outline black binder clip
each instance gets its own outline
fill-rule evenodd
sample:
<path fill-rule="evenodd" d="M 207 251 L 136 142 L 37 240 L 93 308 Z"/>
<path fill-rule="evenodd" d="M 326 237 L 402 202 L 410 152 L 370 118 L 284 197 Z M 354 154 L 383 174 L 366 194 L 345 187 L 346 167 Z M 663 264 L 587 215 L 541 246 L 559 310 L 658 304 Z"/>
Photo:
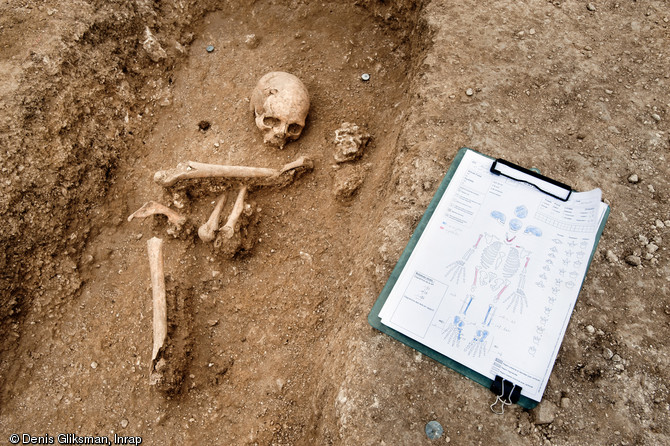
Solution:
<path fill-rule="evenodd" d="M 500 415 L 504 414 L 505 406 L 507 406 L 518 402 L 522 388 L 521 386 L 518 386 L 510 381 L 504 379 L 497 374 L 489 389 L 496 395 L 496 400 L 490 406 L 493 413 Z M 494 407 L 500 403 L 502 408 L 498 412 Z"/>

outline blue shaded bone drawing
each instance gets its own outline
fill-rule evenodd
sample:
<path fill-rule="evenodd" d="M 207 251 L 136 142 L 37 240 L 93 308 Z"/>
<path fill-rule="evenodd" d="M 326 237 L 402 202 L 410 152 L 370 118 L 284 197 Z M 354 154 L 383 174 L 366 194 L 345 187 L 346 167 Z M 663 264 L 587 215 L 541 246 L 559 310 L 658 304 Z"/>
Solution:
<path fill-rule="evenodd" d="M 487 339 L 489 333 L 488 330 L 478 329 L 472 339 L 465 348 L 465 352 L 470 356 L 474 356 L 481 357 L 486 353 L 486 349 Z"/>
<path fill-rule="evenodd" d="M 541 229 L 533 226 L 529 226 L 524 230 L 524 234 L 530 234 L 540 237 L 542 236 L 542 232 Z"/>
<path fill-rule="evenodd" d="M 506 217 L 502 212 L 493 210 L 490 215 L 501 224 L 502 224 L 503 226 L 506 221 Z"/>
<path fill-rule="evenodd" d="M 445 339 L 449 344 L 453 346 L 458 347 L 459 343 L 462 338 L 462 330 L 465 325 L 465 321 L 457 314 L 454 318 L 452 323 L 448 324 L 442 333 Z"/>
<path fill-rule="evenodd" d="M 527 217 L 528 214 L 528 210 L 526 206 L 525 205 L 521 205 L 517 207 L 514 212 L 517 217 L 522 219 Z"/>
<path fill-rule="evenodd" d="M 518 233 L 523 227 L 523 221 L 528 215 L 529 211 L 525 205 L 519 205 L 514 210 L 514 214 L 516 218 L 512 218 L 509 222 L 508 227 L 511 233 L 514 234 Z M 506 215 L 502 212 L 498 210 L 495 210 L 490 213 L 490 216 L 503 225 L 507 219 Z M 524 229 L 523 234 L 529 234 L 538 237 L 542 237 L 542 231 L 540 228 L 533 226 L 528 226 Z M 507 234 L 506 239 L 508 243 L 514 240 L 515 236 Z"/>
<path fill-rule="evenodd" d="M 458 347 L 459 344 L 462 338 L 462 332 L 465 325 L 465 319 L 468 310 L 474 298 L 473 294 L 469 294 L 464 300 L 459 314 L 454 317 L 452 322 L 445 327 L 442 332 L 444 338 L 450 345 Z"/>
<path fill-rule="evenodd" d="M 487 312 L 480 328 L 476 332 L 474 336 L 465 348 L 465 352 L 470 356 L 483 356 L 486 352 L 486 346 L 489 333 L 487 327 L 489 327 L 493 319 L 496 309 L 495 305 L 489 305 Z"/>

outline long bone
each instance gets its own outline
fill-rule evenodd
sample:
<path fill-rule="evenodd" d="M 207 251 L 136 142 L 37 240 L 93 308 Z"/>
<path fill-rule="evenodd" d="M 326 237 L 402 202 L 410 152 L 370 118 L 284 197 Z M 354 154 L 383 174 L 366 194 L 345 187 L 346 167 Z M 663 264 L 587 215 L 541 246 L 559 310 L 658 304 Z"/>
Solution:
<path fill-rule="evenodd" d="M 168 187 L 183 179 L 210 178 L 268 178 L 277 177 L 288 171 L 303 167 L 312 168 L 312 162 L 309 158 L 302 156 L 294 161 L 285 165 L 280 169 L 265 168 L 242 166 L 232 166 L 208 164 L 191 161 L 184 163 L 179 163 L 176 168 L 162 171 L 155 172 L 154 181 L 164 187 Z"/>
<path fill-rule="evenodd" d="M 198 237 L 205 242 L 209 242 L 215 239 L 215 234 L 216 230 L 217 232 L 220 215 L 223 209 L 224 205 L 226 201 L 226 194 L 224 193 L 218 197 L 216 202 L 215 207 L 207 222 L 200 226 L 198 230 Z"/>
<path fill-rule="evenodd" d="M 243 185 L 240 190 L 238 194 L 237 198 L 230 215 L 226 223 L 222 229 L 221 227 L 221 232 L 229 239 L 233 237 L 236 225 L 239 218 L 244 208 L 244 200 L 246 196 L 247 190 L 247 186 Z"/>
<path fill-rule="evenodd" d="M 153 237 L 147 241 L 147 247 L 149 260 L 152 289 L 153 305 L 153 339 L 152 362 L 152 370 L 153 370 L 157 356 L 165 344 L 167 336 L 167 310 L 166 295 L 164 273 L 163 246 L 163 240 L 157 237 Z"/>
<path fill-rule="evenodd" d="M 179 229 L 187 221 L 186 217 L 181 215 L 175 211 L 159 203 L 153 201 L 149 201 L 128 217 L 128 221 L 132 221 L 134 217 L 143 218 L 158 214 L 162 214 L 166 216 L 169 222 L 173 224 Z"/>

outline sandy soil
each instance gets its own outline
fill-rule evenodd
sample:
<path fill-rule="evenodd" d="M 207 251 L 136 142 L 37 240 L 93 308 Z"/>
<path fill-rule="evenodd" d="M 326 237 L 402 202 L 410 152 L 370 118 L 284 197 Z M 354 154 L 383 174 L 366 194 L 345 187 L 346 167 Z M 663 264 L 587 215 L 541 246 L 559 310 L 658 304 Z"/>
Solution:
<path fill-rule="evenodd" d="M 4 223 L 0 229 L 0 444 L 13 433 L 141 436 L 145 444 L 566 444 L 665 444 L 670 442 L 668 256 L 670 217 L 667 168 L 670 53 L 670 7 L 664 1 L 610 2 L 407 2 L 202 1 L 129 2 L 8 0 L 0 5 L 0 209 Z M 366 317 L 455 154 L 462 145 L 541 171 L 582 191 L 600 187 L 612 213 L 578 301 L 542 403 L 530 412 L 515 406 L 499 417 L 490 412 L 491 392 L 369 327 Z M 207 219 L 219 192 L 228 192 L 224 216 L 230 212 L 240 182 L 204 182 L 194 187 L 165 190 L 153 181 L 153 174 L 187 160 L 277 168 L 304 154 L 314 160 L 314 168 L 281 185 L 251 188 L 248 199 L 255 212 L 244 233 L 246 244 L 233 258 L 192 233 L 173 238 L 163 218 L 126 221 L 145 201 L 155 200 L 178 209 L 197 226 Z M 312 105 L 302 137 L 281 150 L 264 145 L 248 106 L 252 88 L 264 73 L 278 70 L 296 74 L 309 89 Z M 172 343 L 180 349 L 172 366 L 175 380 L 167 393 L 150 386 L 152 307 L 146 241 L 155 235 L 164 239 Z M 359 160 L 336 165 L 334 132 L 344 122 L 356 123 L 373 137 Z M 446 429 L 440 440 L 428 440 L 423 427 L 435 419 Z M 156 40 L 147 43 L 147 28 Z"/>

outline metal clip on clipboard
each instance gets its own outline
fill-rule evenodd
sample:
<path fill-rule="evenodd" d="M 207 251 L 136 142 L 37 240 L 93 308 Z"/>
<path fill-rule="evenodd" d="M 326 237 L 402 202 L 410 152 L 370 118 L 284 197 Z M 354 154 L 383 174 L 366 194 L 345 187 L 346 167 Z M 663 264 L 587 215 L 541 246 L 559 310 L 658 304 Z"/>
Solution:
<path fill-rule="evenodd" d="M 561 201 L 567 202 L 572 192 L 571 187 L 565 184 L 542 175 L 538 173 L 502 159 L 496 159 L 493 163 L 490 170 L 493 174 L 499 175 L 521 182 L 526 183 L 534 187 L 540 191 Z"/>
<path fill-rule="evenodd" d="M 509 406 L 518 402 L 521 394 L 522 387 L 512 383 L 511 381 L 505 380 L 497 374 L 489 389 L 496 395 L 496 399 L 490 406 L 492 412 L 498 415 L 504 415 L 505 406 Z M 501 409 L 497 411 L 496 407 L 499 402 L 501 405 Z"/>

